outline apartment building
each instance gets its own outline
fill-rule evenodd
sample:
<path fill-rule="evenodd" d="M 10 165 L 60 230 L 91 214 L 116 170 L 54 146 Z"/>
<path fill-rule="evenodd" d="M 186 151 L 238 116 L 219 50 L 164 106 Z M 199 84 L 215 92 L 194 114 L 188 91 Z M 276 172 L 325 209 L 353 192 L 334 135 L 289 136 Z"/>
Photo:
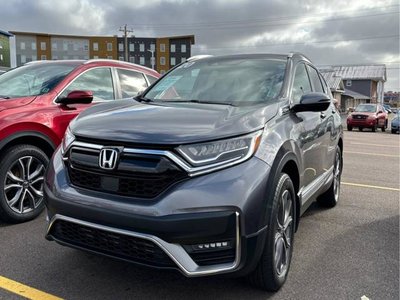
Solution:
<path fill-rule="evenodd" d="M 9 39 L 12 35 L 10 33 L 3 31 L 0 30 L 0 67 L 3 68 L 8 68 L 11 66 L 10 61 L 10 44 Z"/>
<path fill-rule="evenodd" d="M 88 36 L 64 35 L 43 33 L 10 31 L 9 35 L 12 36 L 14 48 L 11 52 L 14 57 L 16 67 L 31 61 L 40 60 L 92 59 L 114 59 L 125 60 L 125 40 L 123 37 L 111 36 Z M 133 37 L 128 37 L 128 61 L 146 66 L 154 69 L 161 73 L 164 73 L 177 64 L 185 60 L 191 56 L 191 47 L 194 43 L 194 35 L 181 36 L 157 38 Z"/>

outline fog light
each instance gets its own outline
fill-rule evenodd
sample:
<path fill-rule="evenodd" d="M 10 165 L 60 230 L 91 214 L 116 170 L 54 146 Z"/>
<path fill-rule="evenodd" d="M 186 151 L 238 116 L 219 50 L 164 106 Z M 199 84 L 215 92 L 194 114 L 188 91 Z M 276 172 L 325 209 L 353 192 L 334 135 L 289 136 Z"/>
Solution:
<path fill-rule="evenodd" d="M 218 242 L 206 243 L 202 244 L 192 245 L 193 250 L 199 251 L 210 250 L 224 249 L 228 249 L 232 248 L 232 243 L 229 241 L 220 241 L 222 242 Z"/>

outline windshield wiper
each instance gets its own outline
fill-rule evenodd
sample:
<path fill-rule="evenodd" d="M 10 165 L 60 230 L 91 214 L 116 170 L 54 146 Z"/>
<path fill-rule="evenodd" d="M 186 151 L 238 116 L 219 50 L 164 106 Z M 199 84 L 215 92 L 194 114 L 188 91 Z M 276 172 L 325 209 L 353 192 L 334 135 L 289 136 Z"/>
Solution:
<path fill-rule="evenodd" d="M 5 99 L 10 99 L 10 97 L 9 96 L 1 95 L 0 94 L 0 98 Z"/>
<path fill-rule="evenodd" d="M 144 102 L 146 103 L 153 102 L 153 100 L 140 95 L 137 96 L 133 98 L 135 99 L 135 100 L 139 102 Z"/>
<path fill-rule="evenodd" d="M 234 106 L 236 106 L 231 103 L 227 102 L 209 101 L 197 100 L 194 99 L 190 100 L 168 100 L 163 102 L 168 102 L 185 103 L 193 103 L 210 104 L 223 105 Z"/>

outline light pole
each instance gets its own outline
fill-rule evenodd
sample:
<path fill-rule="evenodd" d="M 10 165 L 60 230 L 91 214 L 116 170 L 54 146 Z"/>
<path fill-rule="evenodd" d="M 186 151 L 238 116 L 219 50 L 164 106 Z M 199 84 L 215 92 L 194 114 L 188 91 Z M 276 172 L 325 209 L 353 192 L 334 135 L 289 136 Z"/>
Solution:
<path fill-rule="evenodd" d="M 154 54 L 155 50 L 148 49 L 147 51 L 151 52 L 152 56 L 151 57 L 151 67 L 154 71 L 155 67 L 155 59 Z"/>

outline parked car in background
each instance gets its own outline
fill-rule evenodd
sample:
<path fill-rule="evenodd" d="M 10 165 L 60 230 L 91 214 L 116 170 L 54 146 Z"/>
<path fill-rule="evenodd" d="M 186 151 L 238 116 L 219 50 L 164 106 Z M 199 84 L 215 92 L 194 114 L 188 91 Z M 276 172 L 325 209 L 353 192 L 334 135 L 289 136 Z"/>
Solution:
<path fill-rule="evenodd" d="M 383 107 L 389 115 L 390 113 L 391 115 L 392 111 L 391 106 L 387 104 L 383 104 Z"/>
<path fill-rule="evenodd" d="M 359 104 L 356 108 L 347 118 L 347 128 L 350 132 L 354 127 L 358 127 L 359 131 L 361 131 L 365 128 L 371 128 L 374 133 L 379 127 L 383 131 L 385 131 L 388 125 L 388 117 L 386 112 L 382 105 L 378 104 Z"/>
<path fill-rule="evenodd" d="M 256 287 L 276 292 L 284 283 L 290 268 L 294 236 L 300 217 L 315 200 L 327 207 L 334 207 L 339 201 L 342 168 L 343 134 L 340 114 L 334 105 L 331 93 L 322 76 L 309 60 L 301 54 L 279 55 L 258 54 L 191 59 L 175 67 L 135 100 L 99 105 L 88 109 L 73 121 L 66 132 L 62 146 L 57 150 L 48 168 L 44 190 L 49 222 L 47 238 L 65 245 L 157 268 L 175 268 L 189 277 L 230 273 L 248 277 Z"/>
<path fill-rule="evenodd" d="M 37 216 L 44 209 L 43 196 L 43 187 L 44 171 L 53 152 L 59 144 L 70 121 L 88 106 L 90 102 L 109 102 L 117 98 L 132 97 L 149 86 L 150 82 L 156 80 L 159 76 L 158 72 L 133 64 L 108 60 L 96 60 L 82 61 L 75 60 L 71 61 L 51 61 L 33 62 L 0 75 L 0 217 L 3 221 L 16 223 L 29 220 Z"/>
<path fill-rule="evenodd" d="M 400 114 L 396 114 L 392 120 L 391 123 L 391 132 L 392 134 L 399 133 L 400 133 Z"/>

